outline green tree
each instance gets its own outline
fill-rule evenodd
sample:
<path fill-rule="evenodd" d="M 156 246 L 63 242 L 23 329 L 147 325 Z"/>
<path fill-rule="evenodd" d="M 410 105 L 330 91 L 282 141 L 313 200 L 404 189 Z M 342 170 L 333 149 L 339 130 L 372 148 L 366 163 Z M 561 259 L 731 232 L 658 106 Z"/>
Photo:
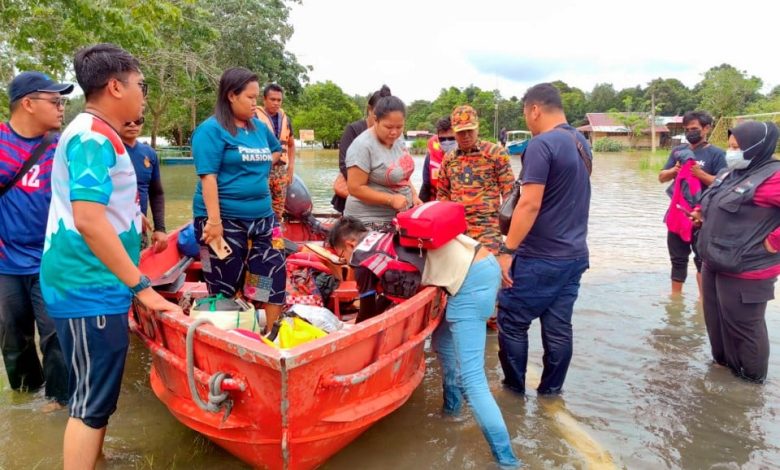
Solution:
<path fill-rule="evenodd" d="M 645 107 L 644 95 L 644 91 L 638 84 L 636 87 L 630 88 L 625 88 L 619 91 L 617 95 L 617 109 L 626 112 L 632 112 L 643 111 Z"/>
<path fill-rule="evenodd" d="M 689 89 L 680 81 L 676 79 L 667 79 L 657 78 L 650 82 L 644 93 L 644 101 L 650 104 L 653 93 L 655 96 L 656 114 L 663 115 L 681 115 L 688 111 L 695 109 L 696 105 L 696 100 L 693 91 Z"/>
<path fill-rule="evenodd" d="M 501 99 L 498 102 L 498 129 L 505 128 L 508 130 L 522 130 L 527 129 L 527 127 L 523 114 L 522 104 L 516 96 L 512 96 L 509 100 Z"/>
<path fill-rule="evenodd" d="M 488 91 L 482 90 L 474 85 L 470 85 L 462 90 L 455 87 L 451 87 L 447 89 L 442 89 L 439 95 L 433 102 L 431 106 L 431 114 L 428 119 L 435 122 L 440 117 L 450 116 L 455 107 L 462 105 L 470 105 L 474 108 L 478 115 L 480 124 L 479 131 L 479 136 L 483 138 L 491 138 L 495 136 L 496 105 L 500 100 L 500 95 L 495 91 Z"/>
<path fill-rule="evenodd" d="M 196 124 L 212 112 L 217 81 L 224 69 L 242 65 L 258 73 L 261 83 L 273 81 L 283 85 L 289 102 L 294 102 L 307 78 L 307 71 L 285 47 L 293 31 L 289 21 L 289 4 L 300 0 L 0 0 L 0 29 L 6 34 L 0 35 L 0 86 L 7 84 L 15 70 L 31 69 L 44 71 L 60 79 L 72 79 L 72 56 L 79 47 L 99 42 L 114 42 L 139 57 L 150 89 L 147 105 L 148 129 L 154 139 L 159 132 L 170 135 L 179 143 L 185 142 Z M 0 118 L 7 108 L 7 103 L 0 102 Z"/>
<path fill-rule="evenodd" d="M 5 117 L 7 106 L 5 87 L 17 70 L 35 70 L 42 71 L 58 79 L 71 79 L 72 57 L 77 50 L 86 45 L 101 42 L 114 42 L 133 52 L 154 45 L 162 48 L 163 40 L 152 33 L 157 24 L 182 22 L 181 10 L 175 1 L 155 0 L 3 0 L 0 4 L 0 30 L 4 32 L 0 37 L 0 116 Z"/>
<path fill-rule="evenodd" d="M 437 116 L 433 113 L 431 101 L 421 100 L 416 100 L 407 106 L 406 127 L 407 130 L 426 130 L 430 132 L 435 132 L 436 123 L 440 118 L 446 116 Z"/>
<path fill-rule="evenodd" d="M 620 105 L 617 95 L 617 93 L 612 84 L 608 83 L 601 83 L 595 85 L 588 97 L 588 102 L 587 104 L 588 112 L 601 113 L 606 112 L 614 108 L 618 108 Z"/>
<path fill-rule="evenodd" d="M 272 82 L 279 84 L 285 89 L 285 99 L 294 101 L 302 89 L 302 83 L 308 80 L 306 73 L 311 69 L 299 64 L 295 56 L 284 48 L 295 30 L 289 22 L 290 8 L 287 3 L 300 3 L 300 0 L 191 0 L 197 2 L 204 9 L 213 13 L 209 23 L 219 32 L 219 40 L 212 42 L 212 51 L 217 67 L 221 70 L 238 66 L 246 67 L 258 74 L 261 84 Z"/>
<path fill-rule="evenodd" d="M 758 92 L 764 83 L 760 78 L 753 76 L 748 76 L 747 72 L 738 70 L 727 63 L 711 68 L 704 74 L 704 79 L 694 88 L 699 98 L 700 107 L 706 110 L 716 117 L 731 116 L 743 113 L 751 103 L 759 101 L 761 97 Z"/>
<path fill-rule="evenodd" d="M 362 95 L 356 94 L 352 96 L 352 98 L 358 108 L 362 112 L 367 109 L 368 103 L 368 97 Z"/>
<path fill-rule="evenodd" d="M 361 113 L 354 101 L 350 96 L 344 93 L 340 87 L 329 80 L 323 83 L 319 82 L 304 87 L 298 105 L 291 111 L 294 113 L 293 122 L 295 129 L 313 129 L 317 140 L 321 141 L 326 148 L 334 148 L 337 144 L 346 125 L 360 118 Z"/>
<path fill-rule="evenodd" d="M 629 139 L 633 148 L 637 137 L 645 132 L 649 127 L 649 120 L 647 115 L 643 113 L 636 113 L 632 112 L 618 113 L 609 113 L 613 121 L 624 127 L 628 130 Z"/>
<path fill-rule="evenodd" d="M 585 94 L 581 89 L 570 86 L 561 80 L 557 80 L 550 83 L 558 89 L 561 95 L 561 99 L 568 122 L 575 126 L 580 125 L 585 122 L 585 114 L 587 111 L 587 99 Z"/>

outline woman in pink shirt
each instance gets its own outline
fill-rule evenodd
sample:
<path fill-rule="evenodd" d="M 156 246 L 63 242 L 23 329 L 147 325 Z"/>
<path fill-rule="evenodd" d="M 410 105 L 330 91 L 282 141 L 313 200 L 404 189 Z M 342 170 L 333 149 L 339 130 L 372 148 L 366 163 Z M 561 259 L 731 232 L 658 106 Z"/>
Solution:
<path fill-rule="evenodd" d="M 701 222 L 697 248 L 703 260 L 703 301 L 705 321 L 715 363 L 729 367 L 738 376 L 747 380 L 762 383 L 766 379 L 769 353 L 769 342 L 765 320 L 766 303 L 774 297 L 774 285 L 780 269 L 780 162 L 773 158 L 778 140 L 778 127 L 772 123 L 748 121 L 729 131 L 729 146 L 726 156 L 728 169 L 719 173 L 711 186 L 702 196 L 701 208 L 692 214 L 696 222 Z"/>

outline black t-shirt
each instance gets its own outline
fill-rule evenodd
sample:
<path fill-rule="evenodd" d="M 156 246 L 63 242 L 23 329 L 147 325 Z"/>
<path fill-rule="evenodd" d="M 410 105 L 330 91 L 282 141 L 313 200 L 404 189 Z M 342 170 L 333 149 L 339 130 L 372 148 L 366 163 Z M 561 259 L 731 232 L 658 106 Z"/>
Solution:
<path fill-rule="evenodd" d="M 668 159 L 663 169 L 666 170 L 672 168 L 678 162 L 682 165 L 681 157 L 683 154 L 682 150 L 692 150 L 699 165 L 703 171 L 711 175 L 717 175 L 719 171 L 726 168 L 725 151 L 709 143 L 703 146 L 692 148 L 687 144 L 680 145 L 672 149 Z"/>
<path fill-rule="evenodd" d="M 522 161 L 523 166 L 520 178 L 523 184 L 545 184 L 540 211 L 530 231 L 517 250 L 519 255 L 534 258 L 569 260 L 588 257 L 587 231 L 591 193 L 591 188 L 589 175 L 576 146 L 576 138 L 590 152 L 588 143 L 585 137 L 567 123 L 547 132 L 532 137 L 526 149 Z"/>

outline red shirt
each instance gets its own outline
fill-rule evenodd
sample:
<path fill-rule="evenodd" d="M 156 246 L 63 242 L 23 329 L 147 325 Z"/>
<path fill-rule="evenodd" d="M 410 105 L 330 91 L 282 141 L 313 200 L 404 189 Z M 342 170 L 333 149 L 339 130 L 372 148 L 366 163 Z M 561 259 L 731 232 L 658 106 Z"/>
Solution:
<path fill-rule="evenodd" d="M 757 206 L 764 207 L 780 207 L 780 170 L 763 182 L 756 190 L 753 201 Z M 780 274 L 780 264 L 774 266 L 755 271 L 750 271 L 731 275 L 734 277 L 744 279 L 768 279 L 776 277 Z M 773 249 L 780 250 L 780 227 L 778 227 L 770 233 L 767 238 Z"/>

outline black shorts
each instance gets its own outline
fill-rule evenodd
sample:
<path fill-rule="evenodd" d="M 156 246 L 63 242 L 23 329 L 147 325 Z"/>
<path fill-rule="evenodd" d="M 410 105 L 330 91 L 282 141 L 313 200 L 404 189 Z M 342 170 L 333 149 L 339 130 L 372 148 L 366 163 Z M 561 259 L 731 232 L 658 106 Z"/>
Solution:
<path fill-rule="evenodd" d="M 129 343 L 127 314 L 73 318 L 54 318 L 57 334 L 68 370 L 69 415 L 80 420 L 89 427 L 99 429 L 107 426 L 109 418 L 116 410 Z"/>

